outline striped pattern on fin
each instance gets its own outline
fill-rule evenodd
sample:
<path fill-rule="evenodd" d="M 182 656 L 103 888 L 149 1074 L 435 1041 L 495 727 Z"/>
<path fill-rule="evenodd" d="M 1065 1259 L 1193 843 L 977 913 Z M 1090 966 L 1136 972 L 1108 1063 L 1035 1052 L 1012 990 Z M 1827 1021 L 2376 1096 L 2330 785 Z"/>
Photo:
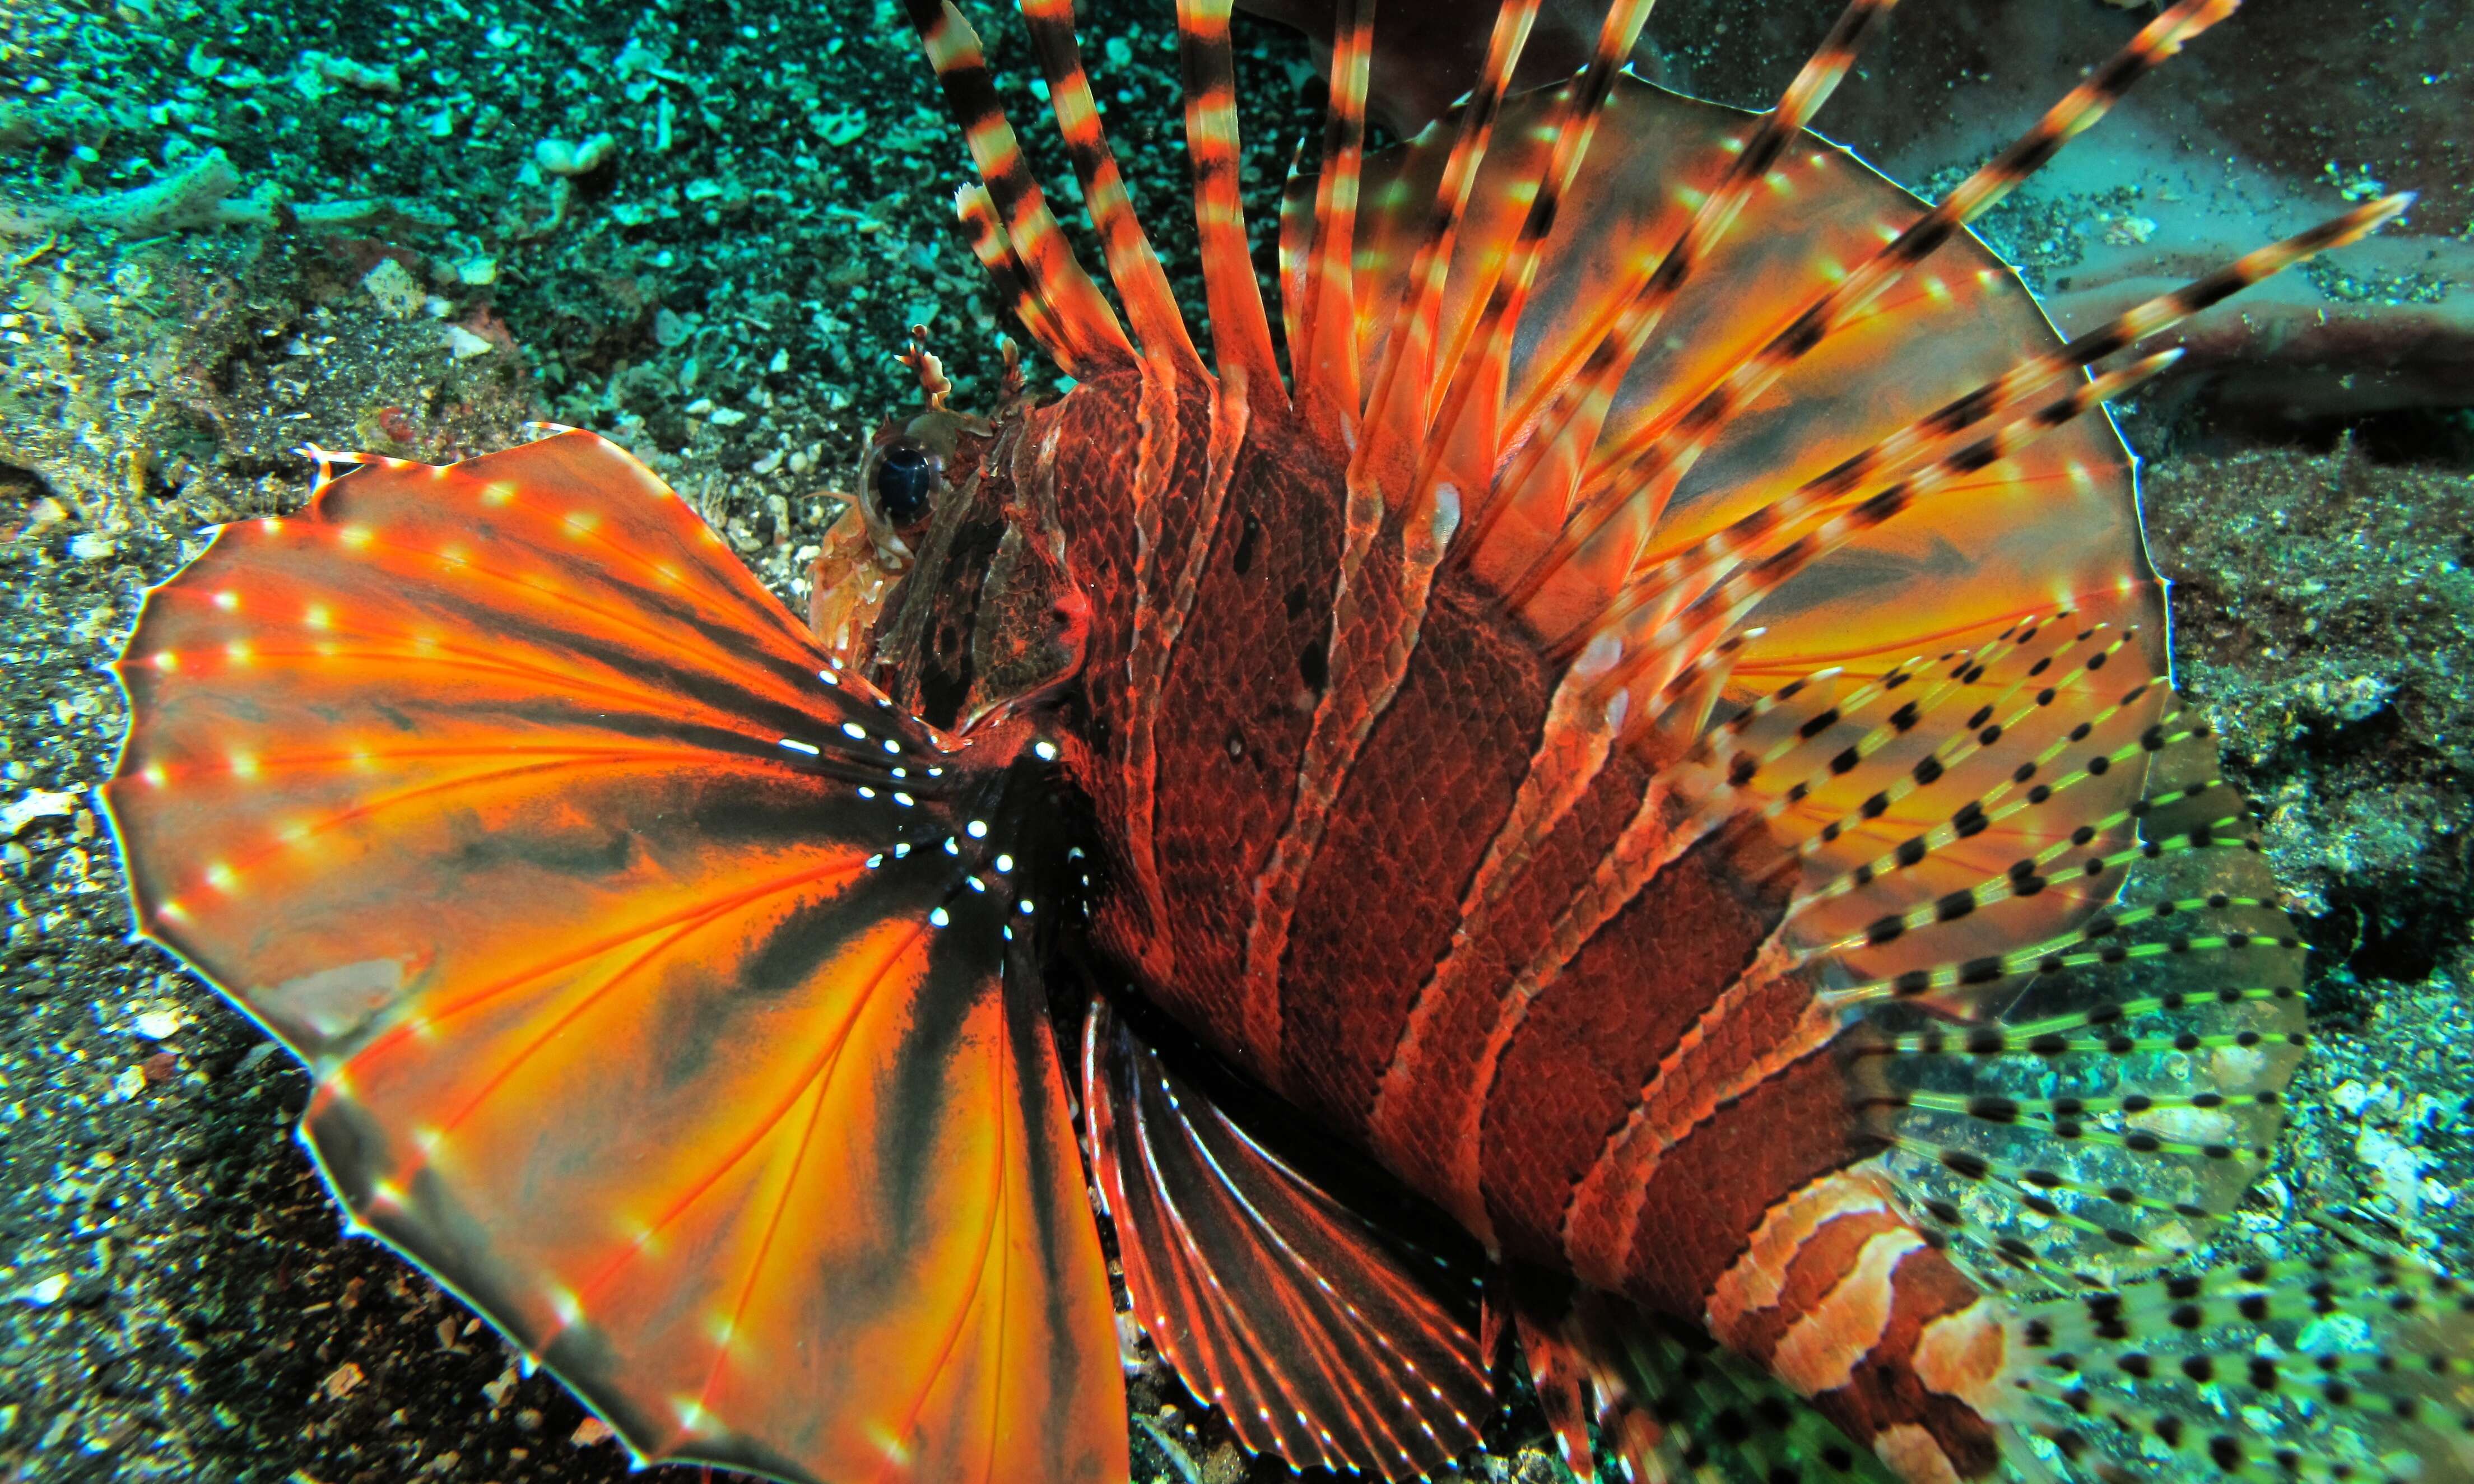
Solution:
<path fill-rule="evenodd" d="M 1276 1453 L 1294 1468 L 1322 1467 L 1401 1480 L 1439 1471 L 1475 1447 L 1492 1398 L 1474 1331 L 1429 1290 L 1439 1274 L 1417 1274 L 1356 1215 L 1265 1148 L 1095 998 L 1084 1027 L 1083 1062 L 1094 1169 L 1117 1233 L 1134 1316 L 1196 1395 L 1219 1408 L 1249 1450 Z"/>
<path fill-rule="evenodd" d="M 1022 0 L 1021 10 L 1049 85 L 1052 108 L 1081 183 L 1088 210 L 1101 237 L 1108 269 L 1145 355 L 1200 368 L 1200 361 L 1155 252 L 1135 216 L 1101 118 L 1076 37 L 1073 0 Z"/>
<path fill-rule="evenodd" d="M 876 1475 L 893 1461 L 934 1478 L 1123 1478 L 1127 1426 L 1101 1250 L 1086 1206 L 1042 986 L 1007 935 L 1021 874 L 996 870 L 997 850 L 1048 860 L 1039 777 L 978 765 L 832 662 L 673 492 L 596 435 L 572 432 L 443 469 L 378 458 L 321 485 L 306 514 L 223 527 L 205 554 L 151 595 L 121 668 L 133 727 L 105 798 L 129 863 L 136 920 L 307 1062 L 316 1083 L 301 1131 L 352 1221 L 418 1262 L 573 1388 L 641 1455 L 819 1481 Z"/>
<path fill-rule="evenodd" d="M 1928 276 L 1944 298 L 1924 300 L 1927 312 L 1865 321 L 1866 331 L 1799 366 L 1791 385 L 1734 425 L 1678 494 L 1653 535 L 1670 548 L 1707 532 L 1713 508 L 1733 522 L 1742 489 L 1820 473 L 1897 427 L 1975 388 L 2014 363 L 2018 346 L 2047 332 L 2025 295 L 1971 238 L 1952 244 Z M 1993 568 L 1949 588 L 1950 617 L 1961 622 L 2017 612 L 2020 596 L 2107 585 L 2121 572 L 2120 551 L 2135 551 L 2124 458 L 2100 428 L 2055 434 L 2024 468 L 1993 470 L 1981 480 L 2061 478 L 2063 499 L 2037 503 L 2029 487 L 1989 503 L 1990 553 L 1945 547 L 1927 533 L 1883 532 L 1856 542 L 1851 554 L 1762 606 L 1763 634 L 1748 643 L 1739 663 L 1782 680 L 1817 666 L 1855 621 L 1880 631 L 1883 647 L 1913 646 L 1933 625 L 1904 623 L 1915 607 L 1869 600 L 1920 567 L 1956 575 L 1968 558 Z M 1531 347 L 1553 344 L 1575 315 L 1587 326 L 1637 252 L 1654 255 L 1683 233 L 1698 205 L 1718 188 L 1753 130 L 1736 115 L 1627 82 L 1610 99 L 1604 128 L 1619 133 L 1625 148 L 1594 151 L 1559 216 L 1511 378 L 1529 385 Z M 1792 150 L 1745 207 L 1737 229 L 1710 250 L 1619 391 L 1613 426 L 1663 384 L 1717 374 L 1734 355 L 1754 349 L 1764 327 L 1742 306 L 1782 300 L 1822 256 L 1856 256 L 1876 244 L 1902 198 L 1833 151 Z M 1506 189 L 1543 162 L 1536 135 L 1547 105 L 1537 94 L 1511 102 L 1458 240 L 1443 338 L 1462 336 L 1480 306 L 1461 294 L 1521 227 Z M 1627 572 L 1619 568 L 1563 596 L 1550 592 L 1532 624 L 1562 635 L 1597 615 Z M 1415 182 L 1406 199 L 1423 199 L 1443 162 L 1442 143 L 1422 139 L 1381 167 Z M 1366 252 L 1406 256 L 1422 224 L 1397 211 L 1365 227 Z M 1506 505 L 1489 541 L 1510 551 L 1553 537 Z M 1488 488 L 1500 449 L 1491 445 L 1462 493 Z M 1913 373 L 1890 381 L 1872 373 L 1887 359 Z M 1388 200 L 1390 184 L 1371 181 L 1369 200 Z M 1758 681 L 1734 686 L 1733 696 L 1758 693 Z M 2009 525 L 2045 527 L 2014 542 Z M 1919 339 L 1912 354 L 1904 338 L 1911 323 Z M 2053 573 L 2064 560 L 2086 570 Z M 2069 541 L 2050 534 L 2067 522 Z"/>
<path fill-rule="evenodd" d="M 2016 414 L 2035 396 L 2066 377 L 2306 257 L 2358 239 L 2404 210 L 2410 197 L 2386 198 L 2233 260 L 2192 283 L 2146 303 L 2050 352 L 2025 356 L 1996 377 L 1831 467 L 1783 496 L 1756 501 L 1731 524 L 1670 554 L 1641 558 L 1599 622 L 1602 629 L 1642 607 L 1666 611 L 1762 551 L 1811 528 L 1831 507 L 1852 504 L 1870 483 L 1895 475 L 1904 481 L 1934 452 L 1947 464 L 1949 441 L 1976 431 L 1998 417 L 2001 426 L 2021 426 Z M 1972 459 L 2000 460 L 1970 451 Z"/>
<path fill-rule="evenodd" d="M 1297 406 L 1307 427 L 1330 450 L 1353 447 L 1360 415 L 1360 328 L 1353 261 L 1366 127 L 1366 102 L 1375 0 L 1341 0 L 1332 55 L 1324 143 L 1315 182 L 1312 246 L 1302 259 L 1302 296 L 1294 311 L 1291 352 Z"/>
<path fill-rule="evenodd" d="M 1415 495 L 1433 496 L 1411 488 L 1419 461 L 1431 434 L 1437 390 L 1437 333 L 1456 236 L 1520 54 L 1539 12 L 1540 0 L 1507 0 L 1497 13 L 1477 85 L 1461 109 L 1451 149 L 1443 161 L 1426 231 L 1401 277 L 1399 306 L 1370 374 L 1361 448 L 1351 458 L 1359 478 L 1381 493 L 1392 508 L 1403 507 Z M 1396 179 L 1390 189 L 1406 193 L 1408 184 Z"/>
<path fill-rule="evenodd" d="M 1184 91 L 1187 150 L 1194 177 L 1198 231 L 1215 356 L 1223 383 L 1242 371 L 1252 397 L 1272 405 L 1286 394 L 1271 339 L 1267 311 L 1254 272 L 1244 212 L 1229 22 L 1233 0 L 1178 0 L 1177 9 Z"/>
<path fill-rule="evenodd" d="M 996 297 L 1010 308 L 1028 335 L 1060 372 L 1070 377 L 1087 374 L 1078 346 L 1064 335 L 1049 306 L 1031 290 L 1029 275 L 1015 254 L 985 185 L 970 184 L 958 189 L 956 206 L 972 252 L 987 274 Z"/>
<path fill-rule="evenodd" d="M 1525 206 L 1520 226 L 1499 259 L 1485 258 L 1484 281 L 1468 285 L 1471 296 L 1483 294 L 1483 304 L 1464 333 L 1450 338 L 1439 367 L 1444 374 L 1435 438 L 1415 478 L 1419 485 L 1441 478 L 1467 493 L 1489 485 L 1499 459 L 1501 421 L 1515 375 L 1513 346 L 1537 281 L 1540 261 L 1563 203 L 1573 190 L 1625 64 L 1655 0 L 1613 0 L 1589 62 L 1568 87 L 1540 95 L 1551 100 L 1538 134 L 1546 143 L 1536 177 L 1516 176 L 1508 196 Z"/>
<path fill-rule="evenodd" d="M 2140 78 L 2234 9 L 2237 0 L 2185 0 L 2158 17 L 2087 82 L 2052 107 L 2027 133 L 1820 294 L 1810 297 L 1788 323 L 1734 364 L 1706 392 L 1681 385 L 1630 432 L 1611 438 L 1595 453 L 1574 525 L 1539 563 L 1549 567 L 1576 552 L 1609 514 L 1639 501 L 1661 512 L 1680 481 L 1734 417 L 1777 382 L 1786 370 L 1872 310 L 1880 296 L 2052 157 L 2062 145 L 2100 118 Z M 1539 579 L 1529 575 L 1516 585 L 1527 590 Z"/>
<path fill-rule="evenodd" d="M 1753 815 L 1798 863 L 1801 883 L 1782 927 L 1796 962 L 1822 976 L 1821 1003 L 1850 1022 L 1839 1040 L 1857 1077 L 1860 1117 L 1913 1210 L 1983 1263 L 2106 1275 L 2154 1265 L 2191 1247 L 2249 1183 L 2281 1124 L 2280 1094 L 2300 1056 L 2299 956 L 2239 796 L 2219 780 L 2206 725 L 2183 711 L 2149 663 L 2145 634 L 2101 620 L 2097 605 L 2027 620 L 1867 678 L 1819 673 L 1712 729 L 1704 745 L 1670 769 L 1676 786 L 1711 815 Z"/>
<path fill-rule="evenodd" d="M 1576 491 L 1515 518 L 1489 504 L 1455 547 L 1519 599 L 1534 625 L 1575 653 L 1613 596 L 1790 491 L 1874 450 L 1848 476 L 1893 480 L 1901 460 L 1937 457 L 1938 443 L 2134 338 L 2292 261 L 2295 243 L 2265 251 L 2060 353 L 2018 356 L 2048 330 L 2013 277 L 1958 228 L 2100 114 L 2131 82 L 2231 9 L 2219 0 L 2178 5 L 1946 203 L 1923 214 L 1833 151 L 1783 146 L 1725 239 L 1688 275 L 1636 364 L 1593 393 L 1572 379 L 1629 309 L 1649 264 L 1662 263 L 1746 157 L 1772 147 L 1724 111 L 1627 84 L 1604 110 L 1627 147 L 1598 154 L 1633 172 L 1609 179 L 1585 162 L 1546 249 L 1535 301 L 1510 349 L 1501 428 L 1483 404 L 1444 416 L 1451 435 L 1478 446 L 1429 457 L 1472 512 L 1486 484 L 1451 478 L 1510 466 L 1514 485 L 1535 476 Z M 1851 620 L 1883 658 L 2022 611 L 2024 593 L 2051 602 L 2149 577 L 2140 557 L 2125 459 L 2103 428 L 2061 428 L 1948 483 L 1970 494 L 1966 513 L 1859 534 L 1762 603 L 1716 699 L 1735 704 L 1831 655 L 1852 661 Z M 1536 204 L 1513 205 L 1524 182 L 1551 175 L 1550 151 L 1534 139 L 1571 99 L 1542 93 L 1515 103 L 1532 117 L 1504 119 L 1457 233 L 1439 342 L 1472 347 Z M 1390 267 L 1357 283 L 1370 368 L 1390 360 L 1414 263 L 1454 132 L 1443 127 L 1369 164 L 1358 259 Z M 1642 499 L 1601 499 L 1630 457 L 1692 444 L 1667 484 Z M 1933 572 L 1938 612 L 1873 600 L 1882 585 L 1919 568 Z M 1814 59 L 1789 98 L 1816 96 L 1845 62 L 1835 43 Z M 1695 563 L 1659 582 L 1669 609 L 1720 573 Z M 1553 510 L 1575 499 L 1603 513 L 1567 527 Z M 2356 222 L 2298 250 L 2304 255 L 2367 228 Z M 1655 661 L 1678 674 L 1698 664 L 1689 650 Z M 1582 403 L 1603 395 L 1604 437 L 1585 427 L 1601 410 Z M 1368 447 L 1397 436 L 1388 426 L 1368 428 Z M 1560 452 L 1537 440 L 1569 434 Z"/>
<path fill-rule="evenodd" d="M 2069 429 L 2107 399 L 2125 395 L 2170 367 L 2181 352 L 2165 351 L 2072 387 L 2039 406 L 2018 410 L 1985 433 L 1951 447 L 1938 457 L 1877 490 L 1781 533 L 1768 549 L 1680 605 L 1619 605 L 1605 627 L 1587 636 L 1592 645 L 1615 639 L 1620 655 L 1594 683 L 1604 693 L 1630 691 L 1640 725 L 1657 720 L 1694 689 L 1697 662 L 1742 627 L 1771 595 L 1853 543 L 1919 510 L 1937 517 L 1976 488 L 1974 478 L 1987 468 L 2001 464 L 2059 430 Z M 1972 512 L 1959 510 L 1950 522 L 1912 523 L 1939 526 Z"/>
<path fill-rule="evenodd" d="M 1079 360 L 1092 364 L 1132 358 L 1132 348 L 1116 314 L 1079 261 L 1030 170 L 1019 142 L 995 93 L 979 37 L 952 0 L 905 0 L 908 13 L 944 89 L 950 109 L 977 163 L 1031 294 L 1044 305 L 1059 335 Z"/>
<path fill-rule="evenodd" d="M 1697 265 L 1733 227 L 1753 186 L 1764 177 L 1843 79 L 1865 34 L 1896 0 L 1854 0 L 1750 137 L 1729 145 L 1733 159 L 1716 188 L 1701 199 L 1685 230 L 1659 255 L 1639 254 L 1625 278 L 1602 290 L 1594 322 L 1532 353 L 1531 367 L 1508 418 L 1517 451 L 1474 514 L 1467 547 L 1480 549 L 1505 505 L 1524 507 L 1518 523 L 1546 531 L 1562 526 L 1588 454 L 1614 402 L 1615 390 Z"/>
<path fill-rule="evenodd" d="M 2134 1448 L 2147 1461 L 2162 1451 L 2175 1473 L 2259 1481 L 2356 1479 L 2461 1481 L 2474 1476 L 2474 1364 L 2466 1355 L 2474 1301 L 2457 1277 L 2418 1257 L 2395 1253 L 2334 1225 L 2333 1239 L 2318 1255 L 2274 1261 L 2230 1259 L 2092 1293 L 2071 1294 L 2023 1305 L 2007 1326 L 2003 1368 L 1988 1379 L 2010 1390 L 2009 1404 L 2022 1428 L 2050 1440 L 2065 1457 L 2092 1463 Z"/>

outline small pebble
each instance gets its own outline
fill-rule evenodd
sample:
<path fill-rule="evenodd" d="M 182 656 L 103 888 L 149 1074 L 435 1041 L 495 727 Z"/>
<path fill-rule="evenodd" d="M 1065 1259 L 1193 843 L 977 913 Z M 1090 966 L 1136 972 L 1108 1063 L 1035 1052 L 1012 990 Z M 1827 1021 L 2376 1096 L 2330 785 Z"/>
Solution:
<path fill-rule="evenodd" d="M 22 1302 L 38 1306 L 47 1306 L 57 1302 L 64 1296 L 70 1285 L 70 1279 L 66 1274 L 55 1274 L 22 1289 L 18 1296 Z"/>

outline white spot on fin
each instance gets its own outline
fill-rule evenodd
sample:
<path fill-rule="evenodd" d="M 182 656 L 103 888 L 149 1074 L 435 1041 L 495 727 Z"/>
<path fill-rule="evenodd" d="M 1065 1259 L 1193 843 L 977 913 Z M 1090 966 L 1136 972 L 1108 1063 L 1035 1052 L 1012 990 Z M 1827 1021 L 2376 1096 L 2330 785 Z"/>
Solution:
<path fill-rule="evenodd" d="M 374 959 L 303 975 L 275 985 L 249 991 L 247 1001 L 271 1020 L 308 1031 L 321 1040 L 333 1040 L 361 1026 L 401 995 L 405 978 L 403 961 L 394 959 Z"/>

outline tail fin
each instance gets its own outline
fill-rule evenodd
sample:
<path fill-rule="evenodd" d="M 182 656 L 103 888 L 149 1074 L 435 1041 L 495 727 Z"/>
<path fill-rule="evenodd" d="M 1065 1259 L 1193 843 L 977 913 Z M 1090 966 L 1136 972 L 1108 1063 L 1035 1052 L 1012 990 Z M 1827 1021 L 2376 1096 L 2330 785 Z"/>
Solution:
<path fill-rule="evenodd" d="M 1049 849 L 1031 758 L 996 767 L 901 714 L 820 649 L 673 492 L 596 435 L 573 431 L 444 469 L 376 458 L 322 483 L 306 514 L 223 527 L 205 554 L 151 596 L 119 668 L 134 720 L 106 798 L 126 857 L 139 931 L 179 954 L 308 1064 L 317 1083 L 300 1131 L 352 1222 L 424 1268 L 569 1384 L 643 1458 L 698 1462 L 801 1481 L 880 1476 L 1124 1478 L 1128 1446 L 1111 1304 L 1031 947 Z"/>

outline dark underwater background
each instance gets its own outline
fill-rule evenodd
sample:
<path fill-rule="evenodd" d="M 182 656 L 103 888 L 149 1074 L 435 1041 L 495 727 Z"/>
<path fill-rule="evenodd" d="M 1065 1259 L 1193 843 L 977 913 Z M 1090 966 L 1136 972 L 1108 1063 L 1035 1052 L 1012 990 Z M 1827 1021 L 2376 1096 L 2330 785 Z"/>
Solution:
<path fill-rule="evenodd" d="M 507 445 L 532 417 L 599 428 L 650 462 L 790 601 L 866 432 L 911 396 L 891 353 L 918 322 L 971 395 L 992 378 L 998 321 L 950 213 L 968 163 L 893 0 L 772 5 L 7 0 L 0 16 L 0 1480 L 206 1479 L 276 1484 L 618 1479 L 628 1460 L 552 1381 L 522 1377 L 497 1337 L 391 1253 L 351 1240 L 288 1131 L 308 1083 L 289 1058 L 130 931 L 121 876 L 93 802 L 124 720 L 108 672 L 146 586 L 173 572 L 213 523 L 297 508 L 309 487 L 304 441 L 441 461 Z M 2300 1211 L 2347 1204 L 2462 1265 L 2474 1204 L 2474 19 L 2458 0 L 2258 0 L 2177 60 L 1983 227 L 2070 329 L 2226 255 L 2391 189 L 2423 193 L 2406 223 L 2195 326 L 2185 369 L 2118 411 L 2145 470 L 2150 541 L 2173 590 L 2181 682 L 2212 708 L 2311 944 L 2314 1052 L 2283 1156 L 2238 1220 L 2264 1241 Z M 1917 189 L 1954 182 L 2153 12 L 2098 0 L 1907 0 L 1822 118 L 1822 129 Z M 1085 5 L 1084 42 L 1135 199 L 1196 298 L 1170 0 Z M 1636 61 L 1654 81 L 1762 108 L 1832 18 L 1831 0 L 1665 0 Z M 1241 21 L 1239 70 L 1261 265 L 1266 207 L 1322 95 L 1302 39 Z M 1136 1478 L 1230 1481 L 1248 1466 L 1157 1367 L 1136 1379 Z M 1043 175 L 1063 173 L 1013 22 L 974 8 Z M 1473 1477 L 1556 1478 L 1528 1413 L 1514 1412 Z"/>

